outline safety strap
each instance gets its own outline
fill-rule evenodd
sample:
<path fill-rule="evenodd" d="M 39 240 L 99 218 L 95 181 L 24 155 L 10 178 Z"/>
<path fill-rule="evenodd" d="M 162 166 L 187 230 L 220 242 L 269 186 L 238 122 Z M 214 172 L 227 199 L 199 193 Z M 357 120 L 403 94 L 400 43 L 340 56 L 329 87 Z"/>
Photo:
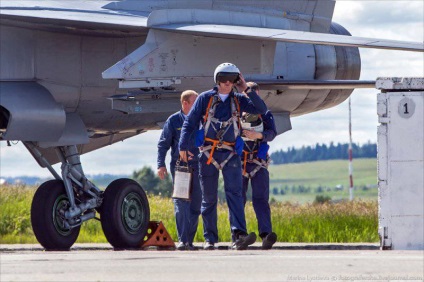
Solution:
<path fill-rule="evenodd" d="M 245 146 L 246 146 L 248 150 L 243 150 L 243 158 L 244 156 L 243 165 L 243 176 L 249 178 L 253 178 L 256 173 L 262 168 L 263 168 L 267 169 L 269 164 L 269 159 L 265 160 L 260 159 L 256 157 L 254 157 L 254 154 L 258 152 L 258 150 L 254 150 L 257 146 L 257 141 L 255 141 L 253 147 L 251 148 L 245 141 Z M 247 162 L 256 164 L 256 168 L 249 173 L 246 172 L 246 170 Z"/>
<path fill-rule="evenodd" d="M 203 125 L 205 137 L 205 141 L 213 144 L 206 146 L 200 147 L 200 151 L 205 154 L 208 159 L 207 164 L 210 165 L 211 163 L 218 169 L 222 169 L 225 165 L 236 153 L 234 149 L 235 142 L 227 142 L 222 140 L 222 139 L 232 124 L 233 126 L 235 138 L 237 138 L 240 133 L 240 106 L 237 99 L 234 97 L 230 97 L 231 101 L 231 106 L 232 116 L 228 120 L 223 122 L 219 120 L 214 117 L 218 99 L 218 94 L 214 94 L 210 99 L 207 107 Z M 229 150 L 231 152 L 226 160 L 219 164 L 212 158 L 216 148 Z M 216 133 L 217 139 L 206 138 L 210 125 Z M 216 128 L 216 124 L 219 124 L 220 128 L 218 129 Z"/>
<path fill-rule="evenodd" d="M 241 125 L 240 118 L 240 106 L 238 100 L 234 97 L 230 97 L 231 101 L 231 106 L 232 116 L 228 120 L 223 122 L 218 120 L 214 117 L 215 111 L 217 104 L 218 98 L 218 94 L 214 94 L 216 95 L 211 96 L 207 106 L 206 113 L 203 119 L 204 119 L 203 127 L 205 136 L 208 132 L 209 128 L 211 125 L 216 133 L 220 133 L 218 139 L 223 137 L 228 130 L 232 122 L 233 125 L 235 138 L 237 138 L 240 132 Z M 216 124 L 220 124 L 220 128 L 219 130 L 214 126 L 214 122 Z M 224 127 L 226 130 L 222 131 Z"/>
<path fill-rule="evenodd" d="M 251 179 L 252 178 L 253 178 L 258 171 L 262 168 L 267 169 L 269 164 L 269 158 L 268 160 L 256 159 L 251 160 L 250 162 L 256 164 L 256 166 L 254 170 L 253 170 L 249 173 L 246 172 L 246 160 L 245 158 L 244 163 L 243 176 Z"/>
<path fill-rule="evenodd" d="M 237 138 L 240 133 L 241 128 L 240 113 L 240 106 L 238 101 L 235 97 L 231 97 L 232 101 L 231 99 L 232 114 L 233 124 L 235 138 Z"/>
<path fill-rule="evenodd" d="M 218 169 L 222 169 L 235 153 L 234 148 L 235 143 L 222 141 L 224 142 L 220 142 L 217 140 L 212 139 L 208 138 L 205 138 L 205 141 L 213 143 L 211 145 L 205 146 L 200 147 L 200 152 L 204 153 L 205 155 L 208 159 L 207 163 L 208 165 L 212 163 Z M 225 149 L 231 151 L 229 155 L 226 160 L 225 160 L 220 164 L 217 163 L 215 159 L 213 159 L 213 155 L 215 151 L 216 148 L 221 149 Z"/>
<path fill-rule="evenodd" d="M 204 121 L 203 126 L 205 130 L 204 131 L 205 137 L 206 135 L 208 130 L 211 122 L 210 116 L 214 116 L 214 112 L 215 112 L 216 105 L 213 107 L 211 107 L 212 103 L 216 104 L 216 97 L 215 95 L 211 97 L 208 104 L 205 116 L 204 117 Z"/>

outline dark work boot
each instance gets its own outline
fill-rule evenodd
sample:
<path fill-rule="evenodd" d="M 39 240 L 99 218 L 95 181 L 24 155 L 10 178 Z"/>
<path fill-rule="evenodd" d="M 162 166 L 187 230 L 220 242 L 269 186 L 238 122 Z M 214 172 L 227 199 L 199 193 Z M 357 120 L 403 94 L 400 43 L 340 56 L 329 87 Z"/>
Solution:
<path fill-rule="evenodd" d="M 277 240 L 277 236 L 276 233 L 272 232 L 271 232 L 262 239 L 262 248 L 263 250 L 267 250 L 271 249 L 274 244 Z"/>
<path fill-rule="evenodd" d="M 193 243 L 186 243 L 186 249 L 189 251 L 193 251 L 197 250 L 195 246 L 194 247 Z"/>
<path fill-rule="evenodd" d="M 253 232 L 247 235 L 239 235 L 237 240 L 233 243 L 233 249 L 240 250 L 245 250 L 249 247 L 248 246 L 256 242 L 256 234 Z"/>

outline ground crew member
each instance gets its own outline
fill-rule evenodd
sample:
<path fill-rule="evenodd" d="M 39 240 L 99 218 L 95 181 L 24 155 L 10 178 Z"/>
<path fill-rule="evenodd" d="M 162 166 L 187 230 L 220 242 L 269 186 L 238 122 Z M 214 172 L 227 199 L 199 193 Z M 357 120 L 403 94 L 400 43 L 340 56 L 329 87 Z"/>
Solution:
<path fill-rule="evenodd" d="M 252 190 L 252 202 L 258 223 L 259 235 L 262 239 L 262 249 L 271 249 L 273 245 L 277 240 L 277 235 L 272 231 L 271 214 L 269 202 L 269 174 L 268 170 L 269 158 L 268 151 L 269 147 L 267 143 L 273 140 L 277 134 L 273 116 L 269 110 L 265 115 L 256 115 L 244 114 L 242 118 L 242 122 L 244 146 L 242 158 L 243 176 L 243 193 L 244 203 L 246 203 L 246 196 L 248 188 L 248 184 L 250 179 Z M 248 82 L 247 85 L 252 89 L 259 94 L 259 88 L 257 84 L 253 82 Z"/>
<path fill-rule="evenodd" d="M 179 242 L 177 245 L 177 250 L 195 250 L 193 243 L 194 237 L 196 233 L 198 224 L 198 218 L 200 214 L 201 196 L 201 192 L 198 174 L 198 157 L 199 149 L 190 143 L 191 147 L 187 148 L 192 156 L 188 161 L 188 166 L 193 170 L 191 201 L 173 198 L 174 206 L 174 212 L 176 221 L 177 233 Z M 168 173 L 166 168 L 165 161 L 167 152 L 171 147 L 171 157 L 170 168 L 173 181 L 175 176 L 175 169 L 176 163 L 179 157 L 178 144 L 180 137 L 181 129 L 184 121 L 198 95 L 194 90 L 187 90 L 182 93 L 181 100 L 182 110 L 175 113 L 168 118 L 164 125 L 163 130 L 158 143 L 158 156 L 157 160 L 158 170 L 157 172 L 160 179 L 164 180 Z"/>
<path fill-rule="evenodd" d="M 257 114 L 264 114 L 267 110 L 266 105 L 254 91 L 247 87 L 246 83 L 238 68 L 232 63 L 222 63 L 215 69 L 214 76 L 216 87 L 199 95 L 183 125 L 179 146 L 180 155 L 183 159 L 191 152 L 185 153 L 191 146 L 191 136 L 196 134 L 196 145 L 200 146 L 199 167 L 199 174 L 202 191 L 202 205 L 201 210 L 203 221 L 205 242 L 204 249 L 213 250 L 214 244 L 218 242 L 217 217 L 218 186 L 219 170 L 222 170 L 226 198 L 229 209 L 229 215 L 231 230 L 234 236 L 233 248 L 239 250 L 247 249 L 248 245 L 253 244 L 257 238 L 254 232 L 247 234 L 242 192 L 242 173 L 240 156 L 242 152 L 243 142 L 240 135 L 240 112 L 246 112 Z M 239 93 L 232 92 L 235 85 Z M 247 97 L 240 92 L 247 92 Z M 203 124 L 199 131 L 199 123 Z"/>

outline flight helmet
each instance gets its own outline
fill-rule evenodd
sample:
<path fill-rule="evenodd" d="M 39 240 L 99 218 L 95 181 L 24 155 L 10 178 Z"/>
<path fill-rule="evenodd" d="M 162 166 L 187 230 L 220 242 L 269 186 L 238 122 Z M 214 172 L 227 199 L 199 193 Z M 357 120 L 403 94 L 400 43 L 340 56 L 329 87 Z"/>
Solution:
<path fill-rule="evenodd" d="M 218 82 L 223 82 L 230 81 L 234 83 L 238 81 L 240 72 L 239 70 L 234 64 L 226 62 L 221 64 L 216 67 L 214 74 L 214 81 L 217 85 Z"/>
<path fill-rule="evenodd" d="M 251 130 L 262 133 L 264 131 L 264 127 L 262 119 L 259 115 L 246 113 L 243 113 L 241 120 L 241 123 L 242 129 Z M 242 136 L 243 141 L 252 141 L 243 135 Z"/>

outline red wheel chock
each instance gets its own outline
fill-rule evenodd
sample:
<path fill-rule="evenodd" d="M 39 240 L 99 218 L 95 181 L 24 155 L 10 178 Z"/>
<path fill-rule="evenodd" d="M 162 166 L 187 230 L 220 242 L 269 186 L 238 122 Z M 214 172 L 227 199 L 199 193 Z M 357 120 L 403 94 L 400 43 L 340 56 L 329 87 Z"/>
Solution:
<path fill-rule="evenodd" d="M 162 221 L 150 221 L 148 225 L 147 233 L 141 245 L 141 248 L 145 249 L 149 247 L 156 247 L 159 249 L 175 249 L 175 244 L 163 224 Z"/>

